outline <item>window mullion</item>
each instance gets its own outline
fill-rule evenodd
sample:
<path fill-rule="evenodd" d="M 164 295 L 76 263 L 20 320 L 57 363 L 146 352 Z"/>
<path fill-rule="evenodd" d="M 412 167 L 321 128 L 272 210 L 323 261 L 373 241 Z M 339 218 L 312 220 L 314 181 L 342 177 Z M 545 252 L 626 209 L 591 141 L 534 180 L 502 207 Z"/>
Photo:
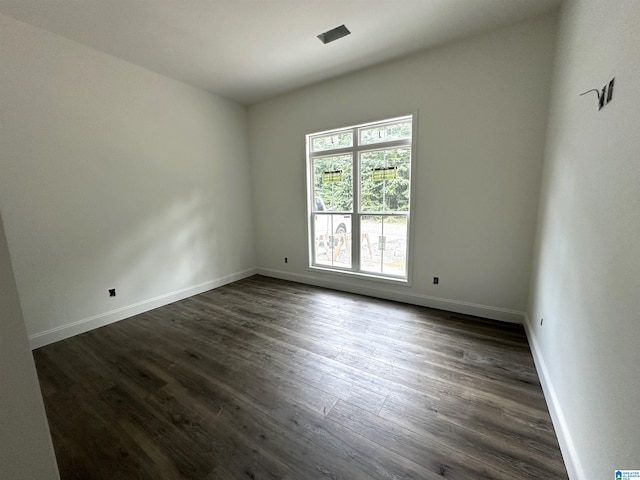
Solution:
<path fill-rule="evenodd" d="M 336 156 L 351 153 L 354 149 L 354 147 L 342 147 L 344 148 L 339 148 L 314 152 L 312 152 L 308 155 L 312 158 L 331 156 Z"/>
<path fill-rule="evenodd" d="M 353 148 L 359 152 L 362 151 L 368 151 L 381 150 L 402 147 L 404 146 L 410 148 L 411 146 L 411 140 L 401 139 L 402 140 L 397 140 L 385 142 L 381 142 L 373 144 L 359 145 L 354 145 Z"/>
<path fill-rule="evenodd" d="M 352 267 L 354 271 L 361 271 L 360 264 L 360 247 L 361 243 L 360 222 L 360 204 L 360 194 L 359 190 L 360 186 L 360 175 L 359 154 L 357 150 L 357 146 L 359 142 L 357 128 L 353 128 L 353 135 L 354 140 L 353 163 L 352 169 L 353 173 L 353 199 L 352 208 L 353 212 L 352 225 L 351 251 L 352 257 Z"/>

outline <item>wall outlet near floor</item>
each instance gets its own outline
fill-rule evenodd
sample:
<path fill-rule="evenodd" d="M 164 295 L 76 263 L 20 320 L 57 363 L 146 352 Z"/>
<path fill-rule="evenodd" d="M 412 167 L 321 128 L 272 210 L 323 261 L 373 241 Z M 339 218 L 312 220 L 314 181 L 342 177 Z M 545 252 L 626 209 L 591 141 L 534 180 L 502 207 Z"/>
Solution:
<path fill-rule="evenodd" d="M 284 263 L 288 263 L 288 257 L 284 257 Z"/>
<path fill-rule="evenodd" d="M 115 288 L 107 290 L 109 291 L 109 296 L 111 297 L 115 297 L 116 295 L 116 289 Z"/>
<path fill-rule="evenodd" d="M 540 326 L 542 326 L 544 321 L 544 318 L 541 318 L 540 322 Z"/>
<path fill-rule="evenodd" d="M 433 277 L 433 284 L 437 285 L 438 283 L 439 285 L 439 277 Z"/>

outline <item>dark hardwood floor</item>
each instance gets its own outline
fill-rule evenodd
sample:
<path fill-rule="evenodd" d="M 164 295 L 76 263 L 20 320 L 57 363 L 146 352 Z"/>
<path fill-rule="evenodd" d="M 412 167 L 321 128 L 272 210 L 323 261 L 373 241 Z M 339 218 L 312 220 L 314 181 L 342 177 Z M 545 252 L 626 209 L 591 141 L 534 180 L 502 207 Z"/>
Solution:
<path fill-rule="evenodd" d="M 206 479 L 358 480 L 363 479 L 567 479 L 567 475 L 522 327 L 256 276 L 36 350 L 35 358 L 62 479 Z"/>

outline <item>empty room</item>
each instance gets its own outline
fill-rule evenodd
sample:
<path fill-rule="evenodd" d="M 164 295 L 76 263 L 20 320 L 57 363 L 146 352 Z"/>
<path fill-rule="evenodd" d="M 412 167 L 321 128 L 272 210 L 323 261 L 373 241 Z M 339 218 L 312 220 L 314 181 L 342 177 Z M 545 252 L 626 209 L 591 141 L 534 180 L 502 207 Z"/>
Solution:
<path fill-rule="evenodd" d="M 0 0 L 0 480 L 457 479 L 623 479 L 640 477 L 640 134 L 640 4 L 627 0 Z"/>

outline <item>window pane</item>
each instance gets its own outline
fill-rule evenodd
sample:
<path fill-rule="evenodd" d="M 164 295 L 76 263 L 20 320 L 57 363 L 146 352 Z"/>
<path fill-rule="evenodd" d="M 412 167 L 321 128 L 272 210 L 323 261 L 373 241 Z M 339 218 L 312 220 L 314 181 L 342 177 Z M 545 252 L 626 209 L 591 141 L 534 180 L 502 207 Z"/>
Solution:
<path fill-rule="evenodd" d="M 374 273 L 382 273 L 382 257 L 380 249 L 379 241 L 382 234 L 382 216 L 361 216 L 361 235 L 360 256 L 361 270 Z"/>
<path fill-rule="evenodd" d="M 314 238 L 315 246 L 313 263 L 317 265 L 334 266 L 346 268 L 351 268 L 351 215 L 331 214 L 314 214 Z"/>
<path fill-rule="evenodd" d="M 385 125 L 379 125 L 371 127 L 367 127 L 359 130 L 359 145 L 365 145 L 377 143 L 411 138 L 411 121 L 407 122 L 403 122 Z"/>
<path fill-rule="evenodd" d="M 360 157 L 360 211 L 365 212 L 405 212 L 409 211 L 410 185 L 410 148 L 393 148 L 362 153 Z"/>
<path fill-rule="evenodd" d="M 313 160 L 314 176 L 314 197 L 313 208 L 315 212 L 328 211 L 351 211 L 353 203 L 352 157 L 350 154 L 337 156 L 316 158 Z"/>
<path fill-rule="evenodd" d="M 407 270 L 406 266 L 408 226 L 407 217 L 403 216 L 387 216 L 383 218 L 383 232 L 386 241 L 382 265 L 382 270 L 384 274 L 402 276 L 406 276 Z"/>
<path fill-rule="evenodd" d="M 361 270 L 372 273 L 378 273 L 404 277 L 407 272 L 407 216 L 382 216 L 361 216 L 361 235 L 360 254 Z"/>
<path fill-rule="evenodd" d="M 337 133 L 312 138 L 311 147 L 311 152 L 316 152 L 349 147 L 353 146 L 353 134 L 351 130 Z"/>

